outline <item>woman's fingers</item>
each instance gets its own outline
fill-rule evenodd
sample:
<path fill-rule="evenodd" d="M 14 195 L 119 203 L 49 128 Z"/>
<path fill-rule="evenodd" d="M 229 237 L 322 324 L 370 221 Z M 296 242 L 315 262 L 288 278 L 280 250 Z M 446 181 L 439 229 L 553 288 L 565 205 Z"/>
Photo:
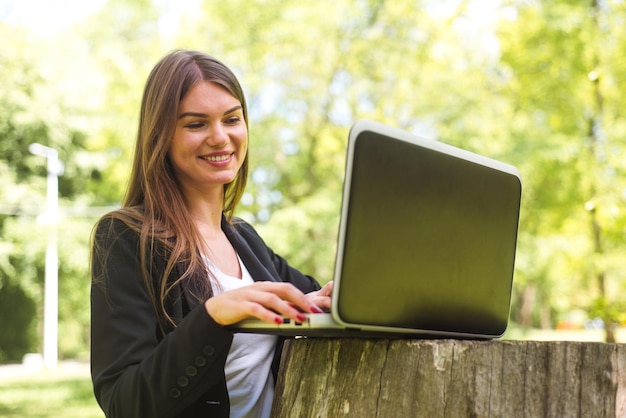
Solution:
<path fill-rule="evenodd" d="M 330 297 L 332 294 L 334 283 L 335 282 L 331 281 L 327 283 L 317 292 L 322 296 L 326 296 Z"/>
<path fill-rule="evenodd" d="M 248 289 L 254 290 L 255 316 L 260 315 L 264 315 L 268 310 L 279 317 L 282 323 L 282 315 L 301 322 L 305 320 L 304 312 L 311 312 L 311 306 L 305 295 L 292 285 L 285 283 L 274 283 L 280 286 L 269 286 L 259 284 L 258 289 Z M 271 320 L 277 322 L 275 318 Z"/>
<path fill-rule="evenodd" d="M 330 281 L 320 289 L 320 290 L 308 293 L 306 296 L 310 303 L 314 304 L 315 306 L 327 311 L 331 309 L 331 298 L 333 287 L 333 283 L 334 282 Z"/>
<path fill-rule="evenodd" d="M 205 308 L 211 317 L 218 323 L 225 326 L 233 324 L 247 318 L 254 317 L 268 322 L 281 323 L 283 315 L 301 323 L 305 319 L 304 313 L 317 312 L 321 310 L 313 304 L 302 292 L 289 283 L 263 282 L 258 282 L 248 286 L 226 292 L 208 299 L 205 303 Z"/>

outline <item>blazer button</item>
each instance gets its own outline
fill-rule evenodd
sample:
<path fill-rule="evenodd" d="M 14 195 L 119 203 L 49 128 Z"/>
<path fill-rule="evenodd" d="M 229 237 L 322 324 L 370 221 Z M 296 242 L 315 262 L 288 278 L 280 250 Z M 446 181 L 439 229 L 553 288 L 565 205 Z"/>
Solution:
<path fill-rule="evenodd" d="M 189 379 L 185 376 L 180 376 L 177 381 L 177 382 L 180 387 L 184 387 L 188 386 L 189 382 Z"/>
<path fill-rule="evenodd" d="M 192 366 L 188 366 L 186 369 L 186 372 L 187 376 L 192 377 L 197 375 L 197 370 L 196 368 Z"/>
<path fill-rule="evenodd" d="M 171 388 L 169 392 L 169 396 L 173 398 L 179 398 L 181 394 L 181 391 L 177 388 Z"/>
<path fill-rule="evenodd" d="M 213 355 L 215 351 L 214 347 L 208 345 L 203 348 L 203 353 L 207 356 L 211 356 Z"/>
<path fill-rule="evenodd" d="M 204 367 L 202 366 L 206 365 L 206 359 L 203 357 L 199 356 L 195 358 L 194 363 L 195 365 L 199 367 Z"/>

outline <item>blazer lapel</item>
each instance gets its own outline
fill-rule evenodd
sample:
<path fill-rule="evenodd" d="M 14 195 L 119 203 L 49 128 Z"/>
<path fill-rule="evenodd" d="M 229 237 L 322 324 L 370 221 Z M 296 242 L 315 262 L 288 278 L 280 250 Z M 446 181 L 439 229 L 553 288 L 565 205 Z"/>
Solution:
<path fill-rule="evenodd" d="M 279 281 L 261 262 L 249 245 L 243 238 L 236 229 L 223 218 L 222 221 L 222 228 L 230 242 L 233 246 L 252 277 L 254 281 Z M 181 286 L 184 297 L 183 306 L 177 306 L 175 311 L 176 315 L 184 316 L 188 312 L 194 309 L 199 304 L 190 292 L 184 282 Z M 182 275 L 187 267 L 184 263 L 178 263 L 176 269 L 179 278 Z M 180 310 L 182 307 L 182 313 Z"/>
<path fill-rule="evenodd" d="M 189 312 L 199 305 L 199 301 L 193 297 L 189 288 L 186 281 L 180 284 L 184 298 L 181 298 L 181 307 L 180 307 L 182 314 L 181 318 Z M 187 265 L 182 262 L 178 262 L 176 266 L 177 277 L 181 277 L 184 273 L 186 269 Z"/>

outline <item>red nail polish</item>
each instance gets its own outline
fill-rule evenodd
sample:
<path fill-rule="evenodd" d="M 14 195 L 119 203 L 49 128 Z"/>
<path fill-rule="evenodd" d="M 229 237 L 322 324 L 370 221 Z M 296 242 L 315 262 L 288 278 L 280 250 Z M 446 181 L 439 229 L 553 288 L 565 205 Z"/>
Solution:
<path fill-rule="evenodd" d="M 306 316 L 304 314 L 300 313 L 299 312 L 296 316 L 297 321 L 300 322 L 304 322 L 306 320 Z"/>
<path fill-rule="evenodd" d="M 311 307 L 311 311 L 314 313 L 324 313 L 324 311 L 316 305 L 312 305 Z"/>
<path fill-rule="evenodd" d="M 274 322 L 278 325 L 282 324 L 283 323 L 283 319 L 282 318 L 277 316 L 277 317 L 274 318 Z"/>

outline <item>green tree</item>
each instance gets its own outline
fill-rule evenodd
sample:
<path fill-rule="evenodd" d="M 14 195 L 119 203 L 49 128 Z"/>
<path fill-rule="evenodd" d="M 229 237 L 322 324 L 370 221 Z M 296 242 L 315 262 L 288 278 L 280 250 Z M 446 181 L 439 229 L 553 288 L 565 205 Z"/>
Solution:
<path fill-rule="evenodd" d="M 46 206 L 46 160 L 29 152 L 29 144 L 37 142 L 57 149 L 65 165 L 65 175 L 59 179 L 60 205 L 68 207 L 68 202 L 89 203 L 82 192 L 90 188 L 93 169 L 79 158 L 84 148 L 85 136 L 79 128 L 80 111 L 70 112 L 71 105 L 65 97 L 68 78 L 58 77 L 59 68 L 51 61 L 46 43 L 39 37 L 23 29 L 0 24 L 0 36 L 4 39 L 14 39 L 0 53 L 0 78 L 5 87 L 0 94 L 0 171 L 2 175 L 0 229 L 2 240 L 0 247 L 0 297 L 2 301 L 2 328 L 5 334 L 0 343 L 0 361 L 18 361 L 25 352 L 40 350 L 45 239 L 47 226 L 36 220 Z M 67 257 L 75 253 L 72 249 L 86 245 L 88 232 L 84 236 L 75 240 L 68 234 L 62 234 L 60 241 L 61 250 L 59 284 L 62 292 L 67 285 L 83 279 L 87 262 L 75 267 L 69 264 Z M 71 312 L 60 310 L 60 320 L 84 329 L 89 326 L 86 318 Z M 76 224 L 64 219 L 66 215 L 63 210 L 59 229 L 76 230 Z M 84 353 L 88 341 L 83 334 L 78 343 Z M 60 306 L 65 306 L 64 302 L 68 294 L 60 292 Z"/>
<path fill-rule="evenodd" d="M 374 119 L 514 164 L 523 172 L 524 188 L 512 316 L 521 326 L 552 326 L 577 307 L 611 324 L 624 320 L 624 270 L 626 178 L 624 100 L 622 94 L 626 80 L 626 5 L 618 0 L 580 2 L 576 0 L 481 2 L 471 0 L 433 1 L 339 0 L 322 4 L 312 0 L 234 0 L 227 4 L 203 0 L 197 10 L 181 12 L 180 5 L 146 0 L 109 0 L 97 13 L 72 28 L 45 38 L 28 30 L 0 24 L 1 38 L 15 40 L 0 50 L 0 79 L 6 88 L 0 91 L 0 296 L 2 309 L 20 309 L 12 324 L 20 323 L 25 331 L 9 353 L 0 339 L 0 359 L 17 359 L 20 351 L 38 349 L 41 324 L 44 239 L 45 228 L 35 221 L 45 200 L 45 162 L 28 152 L 29 143 L 39 142 L 59 149 L 67 170 L 60 180 L 61 205 L 59 282 L 60 348 L 63 356 L 82 356 L 88 347 L 89 235 L 96 218 L 121 202 L 132 158 L 142 87 L 152 66 L 167 50 L 178 47 L 206 50 L 233 67 L 241 79 L 249 101 L 251 175 L 238 215 L 252 221 L 272 247 L 301 269 L 324 281 L 332 277 L 348 129 L 359 118 Z"/>
<path fill-rule="evenodd" d="M 324 8 L 311 1 L 237 1 L 226 9 L 213 2 L 203 2 L 203 12 L 194 19 L 188 15 L 184 20 L 185 35 L 180 42 L 186 46 L 206 49 L 233 65 L 241 74 L 251 105 L 251 154 L 254 169 L 242 212 L 256 223 L 274 248 L 304 270 L 311 272 L 324 281 L 331 278 L 338 222 L 346 142 L 349 126 L 358 118 L 376 119 L 414 131 L 436 136 L 444 121 L 460 118 L 468 107 L 465 90 L 480 73 L 477 69 L 467 74 L 469 68 L 484 62 L 481 54 L 470 54 L 460 32 L 449 33 L 449 29 L 466 8 L 468 2 L 461 2 L 452 15 L 438 18 L 428 11 L 437 6 L 431 2 L 364 2 L 344 0 L 325 4 Z M 229 34 L 232 27 L 241 28 L 234 37 Z"/>
<path fill-rule="evenodd" d="M 623 125 L 615 117 L 624 106 L 623 99 L 616 97 L 622 66 L 616 54 L 618 45 L 624 46 L 623 31 L 616 29 L 624 20 L 624 6 L 617 2 L 594 3 L 569 1 L 547 2 L 511 2 L 508 7 L 511 18 L 503 22 L 499 31 L 502 48 L 502 71 L 508 82 L 503 92 L 509 101 L 511 134 L 523 160 L 518 162 L 525 173 L 526 183 L 522 227 L 519 278 L 516 294 L 520 301 L 514 315 L 525 325 L 536 324 L 528 316 L 548 306 L 558 318 L 577 307 L 602 317 L 609 326 L 617 319 L 607 309 L 593 310 L 599 299 L 605 306 L 624 303 L 619 293 L 608 292 L 609 281 L 616 290 L 623 286 L 624 275 L 616 262 L 618 254 L 624 250 L 624 241 L 608 238 L 624 235 L 618 231 L 623 225 L 624 214 L 615 209 L 623 206 L 624 175 L 622 158 L 624 150 Z M 603 97 L 611 95 L 613 100 L 609 103 Z M 533 304 L 524 298 L 535 296 Z M 608 340 L 614 338 L 609 327 Z"/>

